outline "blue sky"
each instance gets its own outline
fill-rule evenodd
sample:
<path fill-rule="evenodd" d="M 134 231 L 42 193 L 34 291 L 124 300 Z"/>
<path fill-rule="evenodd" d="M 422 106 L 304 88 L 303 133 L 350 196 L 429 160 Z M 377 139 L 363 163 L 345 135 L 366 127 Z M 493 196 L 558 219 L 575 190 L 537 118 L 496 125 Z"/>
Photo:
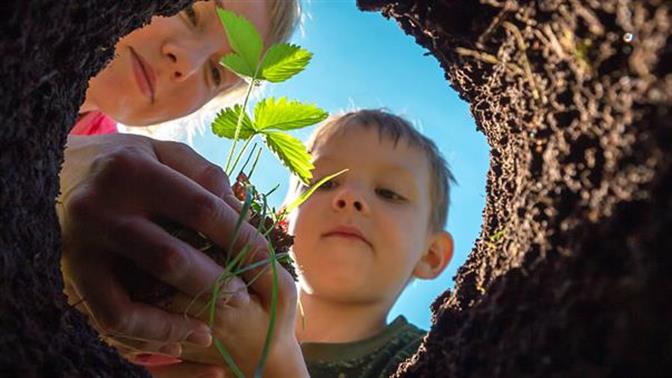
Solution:
<path fill-rule="evenodd" d="M 323 0 L 319 1 L 304 1 L 305 20 L 302 32 L 297 32 L 292 41 L 314 53 L 313 60 L 306 70 L 288 82 L 269 86 L 264 91 L 265 96 L 283 96 L 317 104 L 331 113 L 358 108 L 385 108 L 414 122 L 421 131 L 435 141 L 451 166 L 459 184 L 452 188 L 452 199 L 447 228 L 455 238 L 455 253 L 452 262 L 443 274 L 434 281 L 414 281 L 404 292 L 390 314 L 390 319 L 401 313 L 413 323 L 428 330 L 430 324 L 430 305 L 434 298 L 453 285 L 452 279 L 458 268 L 465 260 L 480 230 L 482 209 L 484 205 L 485 176 L 488 164 L 488 148 L 483 135 L 477 132 L 468 107 L 449 86 L 436 59 L 415 43 L 412 37 L 405 35 L 394 21 L 386 19 L 377 13 L 362 13 L 356 7 L 354 1 Z M 253 181 L 261 191 L 266 191 L 280 183 L 280 189 L 270 198 L 276 207 L 283 199 L 287 185 L 287 171 L 268 153 L 264 153 Z M 196 136 L 193 141 L 194 148 L 210 160 L 224 166 L 230 143 L 213 136 L 208 129 L 204 134 Z M 304 141 L 311 130 L 301 130 L 294 134 Z"/>

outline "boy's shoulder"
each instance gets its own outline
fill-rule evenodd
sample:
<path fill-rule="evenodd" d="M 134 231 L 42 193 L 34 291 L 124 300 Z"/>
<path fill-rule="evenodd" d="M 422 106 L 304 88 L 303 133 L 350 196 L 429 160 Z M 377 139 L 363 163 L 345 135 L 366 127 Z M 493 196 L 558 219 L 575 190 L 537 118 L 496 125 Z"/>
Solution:
<path fill-rule="evenodd" d="M 399 364 L 416 352 L 426 332 L 408 322 L 403 316 L 399 316 L 379 334 L 370 338 L 356 342 L 335 344 L 319 343 L 307 343 L 302 346 L 304 357 L 311 376 L 318 377 L 387 377 L 395 372 Z"/>

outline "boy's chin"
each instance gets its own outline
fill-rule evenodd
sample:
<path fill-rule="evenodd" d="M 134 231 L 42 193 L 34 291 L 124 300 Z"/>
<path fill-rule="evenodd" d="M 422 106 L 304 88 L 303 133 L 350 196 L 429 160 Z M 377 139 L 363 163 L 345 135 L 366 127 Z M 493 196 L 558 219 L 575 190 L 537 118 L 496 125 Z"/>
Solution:
<path fill-rule="evenodd" d="M 326 300 L 337 302 L 347 302 L 351 303 L 368 302 L 371 300 L 369 293 L 371 286 L 365 280 L 359 279 L 347 279 L 322 277 L 318 282 L 302 282 L 302 290 L 308 294 Z"/>

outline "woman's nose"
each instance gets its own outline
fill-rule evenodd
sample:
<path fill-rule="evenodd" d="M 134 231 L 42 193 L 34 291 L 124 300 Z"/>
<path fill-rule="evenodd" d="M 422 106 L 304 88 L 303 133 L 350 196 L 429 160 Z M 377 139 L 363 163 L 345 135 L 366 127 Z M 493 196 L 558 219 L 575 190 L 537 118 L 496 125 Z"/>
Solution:
<path fill-rule="evenodd" d="M 210 55 L 204 46 L 199 46 L 197 42 L 193 44 L 172 42 L 164 44 L 162 53 L 167 57 L 168 63 L 168 67 L 171 79 L 178 81 L 182 81 L 200 72 L 203 66 L 208 60 Z"/>
<path fill-rule="evenodd" d="M 346 186 L 339 188 L 332 201 L 333 208 L 337 211 L 355 211 L 364 214 L 368 214 L 369 210 L 368 204 L 360 190 Z"/>

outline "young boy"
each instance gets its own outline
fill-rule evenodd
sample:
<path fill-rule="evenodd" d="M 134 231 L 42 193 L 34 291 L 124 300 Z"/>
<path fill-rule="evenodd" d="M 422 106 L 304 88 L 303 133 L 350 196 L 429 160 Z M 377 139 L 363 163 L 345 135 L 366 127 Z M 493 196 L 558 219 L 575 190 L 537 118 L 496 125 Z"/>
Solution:
<path fill-rule="evenodd" d="M 449 201 L 449 186 L 452 176 L 435 145 L 400 117 L 377 110 L 363 110 L 341 116 L 318 128 L 307 145 L 315 163 L 314 180 L 346 168 L 350 170 L 326 183 L 289 217 L 289 232 L 296 236 L 292 252 L 300 275 L 299 293 L 303 314 L 277 323 L 275 345 L 264 374 L 281 377 L 346 377 L 386 377 L 395 372 L 399 363 L 415 353 L 425 332 L 410 324 L 401 315 L 390 324 L 385 323 L 389 311 L 405 286 L 414 278 L 431 279 L 437 277 L 451 260 L 453 245 L 451 235 L 443 230 Z M 236 345 L 230 351 L 238 363 L 246 359 L 256 361 L 266 328 L 241 327 L 238 333 L 226 321 L 242 321 L 261 325 L 267 320 L 258 310 L 243 308 L 232 318 L 230 309 L 218 312 L 222 321 L 215 321 L 219 336 L 230 339 L 227 345 Z M 221 364 L 221 357 L 213 347 L 207 350 L 186 349 L 181 357 L 188 361 Z M 306 189 L 295 182 L 290 188 L 289 202 Z M 173 299 L 178 308 L 187 308 L 192 298 Z M 180 376 L 179 364 L 166 368 L 165 373 Z"/>
<path fill-rule="evenodd" d="M 453 178 L 444 160 L 432 141 L 423 136 L 401 117 L 380 110 L 363 110 L 343 115 L 320 127 L 307 144 L 315 164 L 314 181 L 345 168 L 349 170 L 325 184 L 307 201 L 289 216 L 290 234 L 295 235 L 293 254 L 300 276 L 300 299 L 304 316 L 297 315 L 296 331 L 309 372 L 314 377 L 371 377 L 388 376 L 396 371 L 397 365 L 416 351 L 425 332 L 410 324 L 401 316 L 388 325 L 385 320 L 394 303 L 408 283 L 414 278 L 434 279 L 443 271 L 452 257 L 453 242 L 449 233 L 443 230 L 449 203 L 449 184 Z M 290 200 L 305 190 L 305 186 L 293 184 L 288 195 Z"/>

